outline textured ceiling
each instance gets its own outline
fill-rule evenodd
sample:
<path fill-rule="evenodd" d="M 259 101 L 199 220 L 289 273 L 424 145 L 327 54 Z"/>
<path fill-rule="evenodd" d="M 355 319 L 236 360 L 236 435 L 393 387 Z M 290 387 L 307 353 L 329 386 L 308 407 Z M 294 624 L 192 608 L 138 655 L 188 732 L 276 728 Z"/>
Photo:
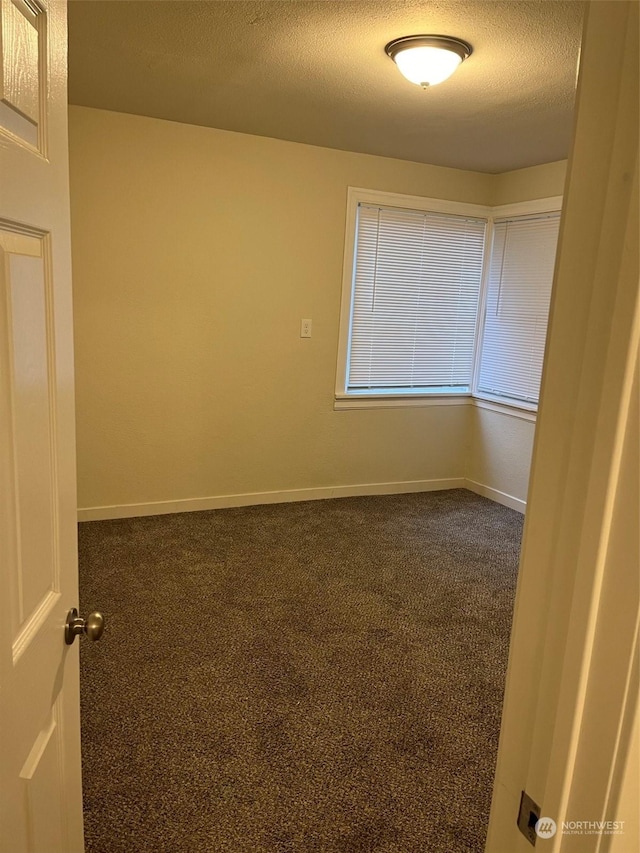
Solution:
<path fill-rule="evenodd" d="M 566 158 L 568 154 L 583 10 L 580 0 L 507 1 L 463 0 L 369 2 L 365 0 L 260 0 L 251 3 L 244 0 L 72 0 L 69 9 L 69 83 L 71 103 L 343 149 L 472 170 L 499 172 Z M 383 50 L 386 42 L 416 32 L 452 35 L 472 43 L 473 53 L 448 81 L 425 91 L 405 80 Z"/>

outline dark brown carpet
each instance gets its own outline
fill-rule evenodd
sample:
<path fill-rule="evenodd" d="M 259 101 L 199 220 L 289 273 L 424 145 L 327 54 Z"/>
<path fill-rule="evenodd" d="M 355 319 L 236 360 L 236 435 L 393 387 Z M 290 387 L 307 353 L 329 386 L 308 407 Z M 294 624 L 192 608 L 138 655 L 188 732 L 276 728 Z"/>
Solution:
<path fill-rule="evenodd" d="M 82 642 L 82 717 L 86 853 L 166 851 L 201 853 L 479 853 L 483 849 L 496 754 L 522 521 L 521 515 L 464 490 L 408 495 L 342 499 L 80 524 L 81 605 L 84 613 L 96 608 L 106 613 L 107 629 L 101 643 Z"/>

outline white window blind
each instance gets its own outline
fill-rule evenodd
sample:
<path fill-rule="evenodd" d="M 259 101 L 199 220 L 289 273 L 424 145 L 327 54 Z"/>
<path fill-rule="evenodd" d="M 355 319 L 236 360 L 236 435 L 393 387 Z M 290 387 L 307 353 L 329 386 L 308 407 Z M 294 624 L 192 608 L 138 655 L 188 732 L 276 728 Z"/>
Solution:
<path fill-rule="evenodd" d="M 473 365 L 474 342 L 483 259 L 485 220 L 462 216 L 386 207 L 360 203 L 358 209 L 347 376 L 347 393 L 370 393 L 469 392 Z"/>
<path fill-rule="evenodd" d="M 537 216 L 495 221 L 488 284 L 477 391 L 533 404 L 538 402 L 560 217 L 559 212 Z"/>

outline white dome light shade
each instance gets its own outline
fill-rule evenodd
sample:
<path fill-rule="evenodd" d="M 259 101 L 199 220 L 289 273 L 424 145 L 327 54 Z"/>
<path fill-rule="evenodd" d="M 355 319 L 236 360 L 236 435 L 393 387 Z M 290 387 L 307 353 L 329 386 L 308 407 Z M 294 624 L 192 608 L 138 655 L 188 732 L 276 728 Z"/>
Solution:
<path fill-rule="evenodd" d="M 452 75 L 462 60 L 458 55 L 446 49 L 435 47 L 408 47 L 396 54 L 395 61 L 402 74 L 411 82 L 423 86 L 434 85 L 443 81 Z"/>
<path fill-rule="evenodd" d="M 386 53 L 395 61 L 402 74 L 413 83 L 425 88 L 442 82 L 452 75 L 456 69 L 472 52 L 471 46 L 457 39 L 443 36 L 409 36 L 392 41 L 385 48 Z"/>

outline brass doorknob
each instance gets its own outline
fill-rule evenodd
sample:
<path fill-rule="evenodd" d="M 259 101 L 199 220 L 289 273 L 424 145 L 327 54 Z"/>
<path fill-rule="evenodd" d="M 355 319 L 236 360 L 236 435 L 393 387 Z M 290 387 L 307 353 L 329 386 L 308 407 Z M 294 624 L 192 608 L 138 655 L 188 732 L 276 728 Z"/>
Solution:
<path fill-rule="evenodd" d="M 98 611 L 90 613 L 86 620 L 78 616 L 77 608 L 73 608 L 68 611 L 65 627 L 65 641 L 67 645 L 71 645 L 74 641 L 76 635 L 85 634 L 93 641 L 99 640 L 103 634 L 105 623 L 103 615 Z"/>

